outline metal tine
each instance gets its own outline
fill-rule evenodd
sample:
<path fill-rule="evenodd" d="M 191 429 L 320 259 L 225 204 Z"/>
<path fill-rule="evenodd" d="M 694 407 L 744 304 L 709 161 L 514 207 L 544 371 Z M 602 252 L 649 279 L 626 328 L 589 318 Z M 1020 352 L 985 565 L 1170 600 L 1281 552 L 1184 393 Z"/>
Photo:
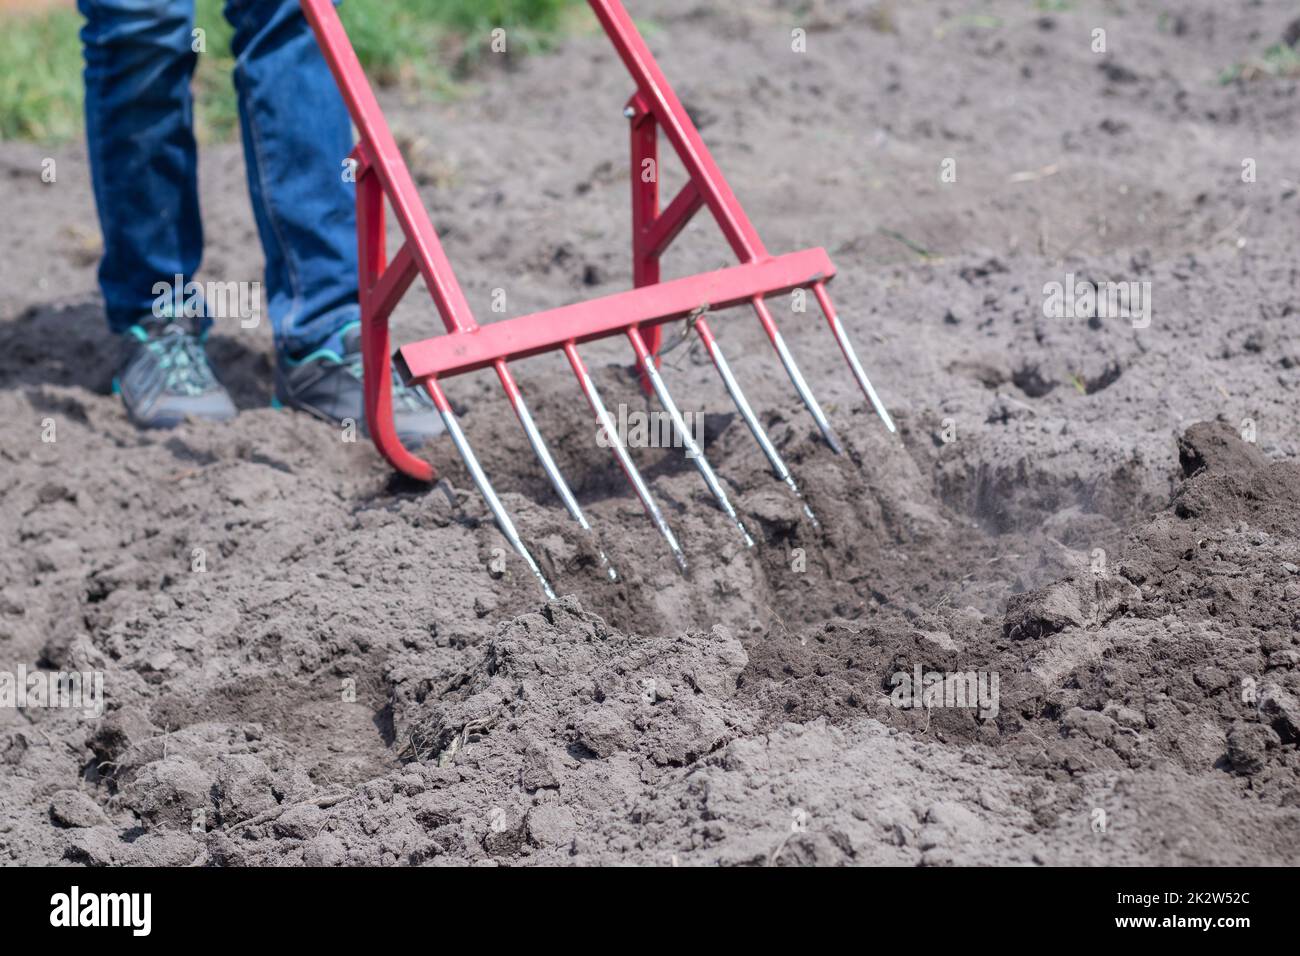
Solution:
<path fill-rule="evenodd" d="M 751 302 L 787 373 L 830 448 L 836 454 L 843 454 L 843 449 L 825 414 L 801 373 L 770 313 L 762 296 L 755 296 Z"/>
<path fill-rule="evenodd" d="M 524 560 L 530 570 L 539 581 L 547 598 L 555 601 L 556 595 L 548 581 L 524 544 L 508 514 L 501 503 L 466 438 L 450 405 L 437 380 L 431 377 L 423 383 L 443 419 L 446 429 L 462 458 L 465 462 L 478 489 L 494 516 L 501 532 Z"/>
<path fill-rule="evenodd" d="M 823 282 L 816 282 L 813 286 L 814 292 L 819 304 L 827 318 L 834 335 L 860 386 L 891 434 L 896 432 L 896 427 L 889 413 L 873 387 L 860 363 L 825 289 Z"/>
<path fill-rule="evenodd" d="M 680 571 L 685 574 L 688 568 L 685 556 L 676 538 L 627 451 L 607 410 L 573 341 L 564 344 L 564 351 L 598 422 L 608 438 L 618 460 L 648 515 L 668 544 Z"/>
<path fill-rule="evenodd" d="M 618 573 L 607 558 L 581 508 L 554 460 L 523 399 L 520 389 L 503 359 L 499 359 L 493 364 L 536 455 L 547 474 L 556 492 L 572 517 L 595 542 L 600 561 L 611 581 L 618 581 Z"/>
<path fill-rule="evenodd" d="M 628 328 L 627 333 L 639 360 L 660 402 L 668 413 L 677 432 L 686 448 L 687 454 L 693 461 L 722 510 L 731 520 L 740 532 L 747 548 L 753 548 L 754 542 L 729 500 L 718 478 L 688 429 L 681 413 L 671 396 L 641 335 L 639 328 L 635 326 Z"/>
<path fill-rule="evenodd" d="M 720 375 L 729 394 L 760 448 L 768 460 L 776 477 L 787 485 L 802 505 L 805 514 L 815 528 L 820 527 L 818 520 L 801 493 L 789 469 L 755 415 L 706 321 L 701 315 L 694 323 L 695 329 Z"/>

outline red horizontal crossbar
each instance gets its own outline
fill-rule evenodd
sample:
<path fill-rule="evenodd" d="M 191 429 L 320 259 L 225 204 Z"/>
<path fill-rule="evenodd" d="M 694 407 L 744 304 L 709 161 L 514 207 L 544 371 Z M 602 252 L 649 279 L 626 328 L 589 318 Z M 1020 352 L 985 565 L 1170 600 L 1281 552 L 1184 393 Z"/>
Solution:
<path fill-rule="evenodd" d="M 687 316 L 703 307 L 715 310 L 746 303 L 757 297 L 780 294 L 834 277 L 835 269 L 824 249 L 814 248 L 680 279 L 672 280 L 525 316 L 504 320 L 468 331 L 452 333 L 406 345 L 398 350 L 395 361 L 409 383 L 437 376 L 451 376 L 487 367 L 499 359 L 514 360 L 561 348 L 567 342 L 579 343 L 615 334 L 636 325 L 648 327 Z"/>

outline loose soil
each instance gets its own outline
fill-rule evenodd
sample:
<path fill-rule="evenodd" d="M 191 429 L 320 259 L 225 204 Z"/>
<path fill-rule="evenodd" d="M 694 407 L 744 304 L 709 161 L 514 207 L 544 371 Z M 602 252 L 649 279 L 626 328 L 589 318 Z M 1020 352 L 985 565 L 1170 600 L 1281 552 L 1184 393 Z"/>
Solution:
<path fill-rule="evenodd" d="M 1298 80 L 1218 78 L 1288 35 L 1289 5 L 1185 2 L 1176 14 L 1087 2 L 1056 13 L 999 1 L 974 18 L 937 3 L 639 1 L 631 7 L 771 250 L 826 246 L 840 270 L 831 290 L 900 432 L 891 437 L 865 404 L 821 317 L 774 300 L 776 316 L 847 448 L 836 457 L 818 437 L 753 317 L 736 310 L 711 319 L 738 376 L 821 521 L 815 528 L 771 473 L 704 356 L 685 344 L 665 356 L 665 374 L 681 407 L 706 414 L 706 450 L 758 544 L 748 551 L 679 450 L 634 451 L 689 557 L 690 576 L 680 576 L 596 433 L 562 357 L 517 363 L 532 410 L 622 579 L 604 580 L 593 544 L 561 510 L 494 380 L 480 374 L 448 383 L 469 437 L 561 599 L 548 603 L 499 533 L 446 440 L 427 450 L 446 479 L 432 490 L 395 478 L 371 449 L 314 420 L 269 408 L 270 333 L 219 324 L 212 351 L 242 410 L 237 422 L 139 434 L 109 389 L 116 357 L 93 281 L 98 239 L 83 146 L 0 145 L 7 247 L 0 261 L 0 668 L 103 671 L 108 713 L 94 721 L 63 710 L 0 708 L 0 862 L 88 864 L 1262 864 L 1300 860 L 1300 340 L 1296 306 Z M 625 74 L 594 25 L 549 54 L 485 69 L 454 102 L 384 100 L 470 301 L 485 321 L 501 289 L 511 316 L 629 286 Z M 202 152 L 208 280 L 256 280 L 261 266 L 237 145 Z M 1067 278 L 1151 282 L 1152 321 L 1044 317 L 1043 287 Z M 997 677 L 997 710 L 895 706 L 897 677 L 919 671 Z M 608 403 L 646 410 L 623 345 L 584 347 Z M 665 260 L 670 276 L 733 263 L 713 224 L 701 216 Z M 396 314 L 399 341 L 434 335 L 438 320 L 418 287 Z M 791 51 L 792 29 L 807 30 L 807 53 Z M 45 157 L 57 160 L 57 183 L 40 180 Z M 1095 27 L 1106 28 L 1108 53 L 1092 52 Z M 666 195 L 682 178 L 664 161 Z"/>

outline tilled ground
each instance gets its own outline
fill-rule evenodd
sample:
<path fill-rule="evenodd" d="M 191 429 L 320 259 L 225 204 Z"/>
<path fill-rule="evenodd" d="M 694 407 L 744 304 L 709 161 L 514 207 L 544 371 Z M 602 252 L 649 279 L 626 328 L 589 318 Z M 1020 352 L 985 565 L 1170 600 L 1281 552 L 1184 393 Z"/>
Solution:
<path fill-rule="evenodd" d="M 864 404 L 820 317 L 774 302 L 778 319 L 847 446 L 838 458 L 822 443 L 751 316 L 712 319 L 736 371 L 821 522 L 815 529 L 771 475 L 703 356 L 684 345 L 666 356 L 666 376 L 683 408 L 706 413 L 707 453 L 759 545 L 748 551 L 678 451 L 635 450 L 692 566 L 681 578 L 597 435 L 560 358 L 518 364 L 531 406 L 622 579 L 603 580 L 593 545 L 563 515 L 494 382 L 482 375 L 449 384 L 475 448 L 563 599 L 548 604 L 498 533 L 446 442 L 431 449 L 447 480 L 431 491 L 392 478 L 372 450 L 317 422 L 268 408 L 269 334 L 221 325 L 213 349 L 243 411 L 237 423 L 142 436 L 127 424 L 108 388 L 114 357 L 94 292 L 95 228 L 82 148 L 57 149 L 58 182 L 41 183 L 41 147 L 0 146 L 8 236 L 0 308 L 0 669 L 102 670 L 109 712 L 97 721 L 59 710 L 0 708 L 0 861 L 90 863 L 1144 863 L 1294 863 L 1300 855 L 1300 472 L 1294 140 L 1300 109 L 1294 77 L 1219 78 L 1283 38 L 1294 11 L 1270 2 L 1227 13 L 1211 2 L 1125 10 L 1090 2 L 1052 13 L 1009 1 L 964 17 L 939 4 L 640 2 L 632 8 L 772 250 L 824 244 L 841 270 L 831 289 L 901 432 L 890 437 Z M 626 80 L 600 35 L 570 38 L 556 54 L 493 68 L 456 102 L 389 106 L 469 299 L 485 318 L 503 289 L 511 315 L 627 286 Z M 205 149 L 206 278 L 256 280 L 260 265 L 235 146 Z M 1152 321 L 1044 317 L 1043 286 L 1067 278 L 1151 282 Z M 901 706 L 899 676 L 921 672 L 996 678 L 993 707 Z M 623 348 L 585 348 L 608 402 L 645 410 Z M 730 264 L 710 222 L 698 221 L 667 260 L 673 274 Z M 435 331 L 428 301 L 413 293 L 396 320 L 404 341 Z M 807 53 L 791 51 L 793 29 L 806 30 Z M 1107 53 L 1093 52 L 1093 29 L 1107 30 Z"/>

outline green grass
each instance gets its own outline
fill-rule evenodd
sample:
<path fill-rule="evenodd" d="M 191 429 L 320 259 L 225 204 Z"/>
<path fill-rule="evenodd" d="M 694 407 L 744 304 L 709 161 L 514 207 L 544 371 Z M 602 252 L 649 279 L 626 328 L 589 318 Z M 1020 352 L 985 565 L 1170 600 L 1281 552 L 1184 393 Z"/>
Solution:
<path fill-rule="evenodd" d="M 579 0 L 346 0 L 339 10 L 357 53 L 375 84 L 431 91 L 446 90 L 488 52 L 492 29 L 504 27 L 510 55 L 541 49 L 555 35 Z M 0 139 L 62 140 L 78 135 L 82 124 L 82 60 L 78 33 L 82 20 L 76 12 L 60 10 L 41 15 L 0 17 Z M 196 25 L 203 30 L 207 50 L 200 58 L 194 83 L 198 135 L 204 140 L 229 138 L 237 128 L 237 111 L 230 78 L 233 61 L 229 49 L 231 29 L 221 14 L 223 0 L 197 0 Z"/>
<path fill-rule="evenodd" d="M 0 139 L 25 138 L 43 140 L 59 140 L 74 135 L 81 125 L 81 54 L 77 33 L 81 19 L 74 11 L 59 11 L 47 15 L 0 21 Z"/>
<path fill-rule="evenodd" d="M 1284 43 L 1278 43 L 1268 48 L 1262 55 L 1232 66 L 1220 73 L 1220 82 L 1226 84 L 1241 80 L 1250 80 L 1269 77 L 1287 77 L 1300 75 L 1300 52 Z"/>

